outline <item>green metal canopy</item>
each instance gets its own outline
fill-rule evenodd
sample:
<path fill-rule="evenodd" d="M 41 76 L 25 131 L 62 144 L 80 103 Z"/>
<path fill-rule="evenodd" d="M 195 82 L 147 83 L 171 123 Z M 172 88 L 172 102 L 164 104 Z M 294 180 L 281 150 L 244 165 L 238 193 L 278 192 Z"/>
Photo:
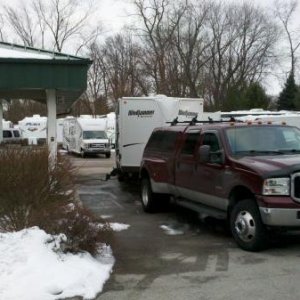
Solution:
<path fill-rule="evenodd" d="M 38 49 L 30 47 L 25 47 L 8 43 L 0 42 L 0 99 L 19 99 L 19 98 L 36 100 L 45 103 L 47 99 L 46 90 L 56 90 L 57 108 L 57 113 L 64 113 L 78 98 L 85 90 L 87 85 L 87 72 L 92 61 L 88 59 L 70 55 Z"/>
<path fill-rule="evenodd" d="M 3 112 L 1 99 L 30 99 L 39 101 L 47 104 L 48 115 L 47 124 L 47 140 L 50 154 L 49 159 L 51 166 L 55 165 L 57 152 L 56 131 L 56 118 L 57 114 L 66 114 L 73 103 L 85 90 L 87 86 L 87 72 L 92 61 L 88 59 L 75 56 L 28 47 L 0 42 L 0 144 L 2 140 L 2 122 Z"/>

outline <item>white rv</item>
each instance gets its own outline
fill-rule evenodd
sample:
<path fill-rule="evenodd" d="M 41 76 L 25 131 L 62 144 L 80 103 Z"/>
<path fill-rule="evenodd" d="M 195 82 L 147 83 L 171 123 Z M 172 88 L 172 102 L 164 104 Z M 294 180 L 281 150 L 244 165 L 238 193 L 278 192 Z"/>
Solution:
<path fill-rule="evenodd" d="M 106 114 L 106 131 L 107 135 L 110 140 L 112 148 L 115 148 L 115 134 L 116 118 L 116 114 L 113 112 Z"/>
<path fill-rule="evenodd" d="M 82 158 L 89 154 L 104 154 L 108 158 L 111 156 L 110 143 L 105 131 L 105 120 L 100 118 L 93 118 L 90 116 L 82 116 L 78 118 L 72 117 L 68 117 L 64 119 L 63 126 L 63 148 L 70 152 L 81 154 Z"/>
<path fill-rule="evenodd" d="M 22 138 L 27 139 L 29 144 L 41 144 L 46 143 L 47 133 L 47 117 L 42 117 L 39 115 L 34 115 L 31 117 L 26 117 L 22 120 L 18 122 L 19 129 L 21 133 Z"/>
<path fill-rule="evenodd" d="M 285 124 L 290 126 L 294 126 L 300 128 L 300 114 L 294 112 L 288 113 L 286 112 L 285 114 L 277 115 L 264 115 L 256 116 L 250 115 L 242 117 L 236 118 L 244 122 L 250 122 L 252 121 L 265 123 L 280 124 Z"/>
<path fill-rule="evenodd" d="M 151 97 L 124 97 L 119 99 L 116 114 L 116 170 L 120 178 L 128 174 L 136 174 L 139 170 L 142 155 L 146 144 L 154 128 L 162 126 L 171 126 L 166 122 L 172 122 L 176 117 L 178 122 L 186 121 L 190 121 L 195 117 L 201 120 L 203 111 L 203 99 L 195 98 L 179 98 L 167 97 L 163 95 L 159 95 Z"/>

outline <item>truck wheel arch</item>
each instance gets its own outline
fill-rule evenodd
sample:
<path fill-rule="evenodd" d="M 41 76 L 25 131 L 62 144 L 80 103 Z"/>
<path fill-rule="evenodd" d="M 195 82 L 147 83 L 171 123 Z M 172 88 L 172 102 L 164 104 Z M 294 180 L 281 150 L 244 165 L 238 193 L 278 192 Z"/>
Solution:
<path fill-rule="evenodd" d="M 247 199 L 255 199 L 255 195 L 254 194 L 250 189 L 244 186 L 235 186 L 231 191 L 229 195 L 229 202 L 227 214 L 228 215 L 228 219 L 230 218 L 230 214 L 234 206 L 240 201 Z"/>
<path fill-rule="evenodd" d="M 150 177 L 148 172 L 144 167 L 140 172 L 140 179 L 147 178 L 149 178 Z"/>

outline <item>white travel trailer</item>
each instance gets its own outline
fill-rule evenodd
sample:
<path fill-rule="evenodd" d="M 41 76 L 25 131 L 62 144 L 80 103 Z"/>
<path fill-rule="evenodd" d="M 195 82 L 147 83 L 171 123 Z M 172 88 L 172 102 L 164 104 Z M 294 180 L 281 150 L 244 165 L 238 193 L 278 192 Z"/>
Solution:
<path fill-rule="evenodd" d="M 10 121 L 6 121 L 4 118 L 2 121 L 2 129 L 14 128 L 12 127 L 14 127 L 12 122 Z"/>
<path fill-rule="evenodd" d="M 253 108 L 255 109 L 245 110 L 241 110 L 225 112 L 220 112 L 222 120 L 226 121 L 230 119 L 231 118 L 241 118 L 249 116 L 257 117 L 259 116 L 266 115 L 271 116 L 282 115 L 286 113 L 285 111 L 271 111 L 265 110 L 258 108 Z"/>
<path fill-rule="evenodd" d="M 19 129 L 21 134 L 22 138 L 27 139 L 29 144 L 41 144 L 46 143 L 47 133 L 47 117 L 42 117 L 39 115 L 34 115 L 31 117 L 26 117 L 22 120 L 18 122 Z"/>
<path fill-rule="evenodd" d="M 244 122 L 250 122 L 252 121 L 265 123 L 280 124 L 285 124 L 290 126 L 294 126 L 300 128 L 300 114 L 291 112 L 292 113 L 287 113 L 279 115 L 266 115 L 254 116 L 250 115 L 242 117 L 236 118 Z"/>
<path fill-rule="evenodd" d="M 81 154 L 82 158 L 89 154 L 104 154 L 108 159 L 111 155 L 110 143 L 106 134 L 105 129 L 106 124 L 105 119 L 97 118 L 93 118 L 90 116 L 82 116 L 78 118 L 72 117 L 68 117 L 64 119 L 63 126 L 63 148 L 70 152 Z"/>
<path fill-rule="evenodd" d="M 106 114 L 106 131 L 107 135 L 111 142 L 112 148 L 115 148 L 115 134 L 116 118 L 116 114 L 113 112 Z"/>
<path fill-rule="evenodd" d="M 171 126 L 166 122 L 172 122 L 176 117 L 178 122 L 187 121 L 191 121 L 195 116 L 201 121 L 203 110 L 203 99 L 197 98 L 177 98 L 167 97 L 163 95 L 159 95 L 151 97 L 124 97 L 119 99 L 116 114 L 116 170 L 120 179 L 125 175 L 130 175 L 138 173 L 143 152 L 146 144 L 154 128 L 162 126 Z"/>
<path fill-rule="evenodd" d="M 64 118 L 60 118 L 56 120 L 57 135 L 56 138 L 58 144 L 61 145 L 62 145 L 63 141 L 63 126 Z"/>

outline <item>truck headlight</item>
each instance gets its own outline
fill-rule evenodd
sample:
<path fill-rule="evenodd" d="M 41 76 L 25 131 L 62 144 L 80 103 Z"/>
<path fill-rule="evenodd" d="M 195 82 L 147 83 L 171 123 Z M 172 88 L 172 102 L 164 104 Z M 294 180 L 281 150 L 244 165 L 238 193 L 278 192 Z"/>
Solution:
<path fill-rule="evenodd" d="M 289 195 L 290 193 L 290 179 L 288 178 L 271 178 L 264 180 L 262 194 L 265 195 Z"/>

